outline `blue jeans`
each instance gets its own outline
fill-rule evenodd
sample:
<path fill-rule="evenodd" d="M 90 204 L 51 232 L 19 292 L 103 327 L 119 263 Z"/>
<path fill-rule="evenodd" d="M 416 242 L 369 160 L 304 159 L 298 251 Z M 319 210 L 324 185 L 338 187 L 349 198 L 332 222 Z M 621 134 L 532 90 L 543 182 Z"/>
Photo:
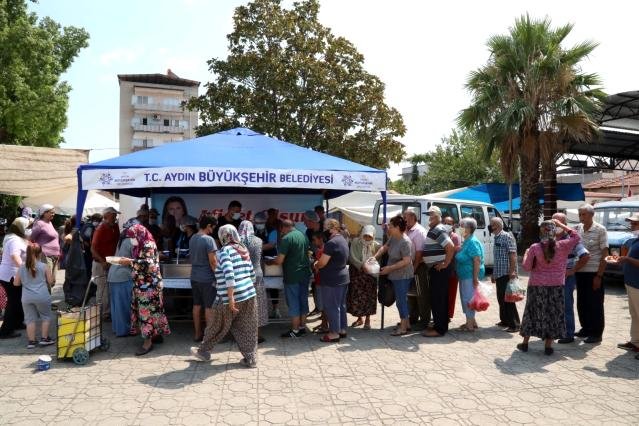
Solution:
<path fill-rule="evenodd" d="M 320 285 L 321 298 L 323 305 L 323 311 L 327 318 L 330 332 L 335 333 L 346 330 L 347 324 L 346 300 L 348 285 L 332 286 Z"/>
<path fill-rule="evenodd" d="M 461 301 L 463 311 L 468 319 L 474 319 L 475 315 L 475 311 L 469 308 L 468 304 L 472 298 L 474 293 L 473 280 L 472 278 L 468 279 L 460 279 L 459 281 L 460 303 Z"/>
<path fill-rule="evenodd" d="M 127 336 L 131 330 L 131 307 L 133 283 L 132 280 L 122 282 L 109 282 L 111 315 L 112 323 L 112 330 L 116 336 Z"/>
<path fill-rule="evenodd" d="M 299 317 L 308 314 L 309 310 L 308 302 L 309 290 L 309 284 L 308 280 L 303 280 L 302 282 L 290 284 L 286 283 L 284 286 L 286 302 L 288 307 L 288 313 L 290 317 Z"/>
<path fill-rule="evenodd" d="M 391 280 L 394 289 L 397 308 L 401 319 L 409 319 L 409 314 L 407 294 L 412 280 L 413 279 L 409 278 L 407 279 Z"/>
<path fill-rule="evenodd" d="M 574 293 L 576 285 L 576 278 L 574 274 L 570 276 L 567 276 L 565 280 L 564 291 L 565 312 L 566 332 L 566 338 L 574 338 L 575 328 L 574 303 Z"/>

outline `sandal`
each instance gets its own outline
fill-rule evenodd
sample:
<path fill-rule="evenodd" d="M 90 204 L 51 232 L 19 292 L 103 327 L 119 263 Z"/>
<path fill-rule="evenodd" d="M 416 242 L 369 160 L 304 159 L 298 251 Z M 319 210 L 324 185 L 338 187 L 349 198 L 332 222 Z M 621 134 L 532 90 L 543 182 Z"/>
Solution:
<path fill-rule="evenodd" d="M 147 348 L 145 348 L 142 346 L 135 352 L 135 356 L 142 356 L 148 353 L 153 349 L 153 345 L 152 345 Z"/>
<path fill-rule="evenodd" d="M 408 330 L 402 331 L 396 330 L 389 335 L 394 336 L 403 336 L 407 334 L 408 332 Z"/>
<path fill-rule="evenodd" d="M 329 332 L 329 329 L 324 327 L 321 326 L 323 325 L 319 325 L 315 327 L 312 330 L 313 333 L 317 333 L 320 334 Z"/>
<path fill-rule="evenodd" d="M 475 328 L 473 327 L 470 328 L 466 325 L 468 324 L 463 324 L 457 328 L 457 331 L 468 332 L 474 332 L 475 330 Z"/>
<path fill-rule="evenodd" d="M 365 323 L 361 320 L 357 320 L 351 324 L 351 327 L 355 328 L 356 327 L 362 326 Z"/>
<path fill-rule="evenodd" d="M 400 329 L 399 328 L 401 325 L 401 323 L 397 323 L 395 327 L 394 326 L 394 330 Z M 408 332 L 412 331 L 412 329 L 409 325 L 406 329 L 407 333 Z"/>
<path fill-rule="evenodd" d="M 364 330 L 371 330 L 371 328 L 370 324 L 365 324 L 363 327 Z"/>
<path fill-rule="evenodd" d="M 330 338 L 327 333 L 322 338 L 318 339 L 322 342 L 327 343 L 337 343 L 340 341 L 340 337 L 334 338 Z"/>

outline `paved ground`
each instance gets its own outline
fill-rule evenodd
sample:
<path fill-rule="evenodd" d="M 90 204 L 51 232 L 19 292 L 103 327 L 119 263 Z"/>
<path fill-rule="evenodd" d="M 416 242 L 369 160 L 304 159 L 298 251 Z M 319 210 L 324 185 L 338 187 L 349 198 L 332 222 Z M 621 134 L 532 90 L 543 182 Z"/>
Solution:
<path fill-rule="evenodd" d="M 497 321 L 495 306 L 477 316 L 482 330 L 474 334 L 452 332 L 443 339 L 428 340 L 420 336 L 390 337 L 390 330 L 349 330 L 349 337 L 338 344 L 328 345 L 319 342 L 316 335 L 294 340 L 279 339 L 282 325 L 269 325 L 264 333 L 268 340 L 259 350 L 259 369 L 248 370 L 239 365 L 240 356 L 232 343 L 219 345 L 211 363 L 195 363 L 189 355 L 190 327 L 174 326 L 174 334 L 147 356 L 138 358 L 131 355 L 139 341 L 135 338 L 114 339 L 110 351 L 92 353 L 89 364 L 83 367 L 55 360 L 50 371 L 35 373 L 35 361 L 41 353 L 54 353 L 53 348 L 27 350 L 23 339 L 0 342 L 0 424 L 70 423 L 151 424 L 426 424 L 639 424 L 639 362 L 629 353 L 616 349 L 616 343 L 627 340 L 629 321 L 626 298 L 620 286 L 609 291 L 606 297 L 607 328 L 602 345 L 590 346 L 581 343 L 558 347 L 554 357 L 543 356 L 541 342 L 533 341 L 527 355 L 514 350 L 519 338 L 491 326 Z M 394 307 L 387 310 L 387 326 L 398 320 Z M 458 308 L 452 325 L 457 327 L 463 321 Z M 379 327 L 379 314 L 374 323 Z"/>

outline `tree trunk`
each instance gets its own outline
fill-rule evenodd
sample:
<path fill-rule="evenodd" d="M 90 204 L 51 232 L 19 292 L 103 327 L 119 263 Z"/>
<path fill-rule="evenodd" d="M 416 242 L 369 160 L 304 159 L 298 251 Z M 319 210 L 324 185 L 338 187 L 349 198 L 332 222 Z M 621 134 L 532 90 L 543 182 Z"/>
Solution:
<path fill-rule="evenodd" d="M 543 208 L 544 220 L 550 220 L 553 214 L 557 212 L 557 182 L 556 163 L 553 158 L 552 162 L 548 164 L 542 164 L 542 179 L 544 190 L 544 204 Z"/>
<path fill-rule="evenodd" d="M 522 232 L 520 250 L 524 251 L 532 244 L 538 240 L 538 226 L 540 209 L 538 189 L 539 177 L 539 153 L 535 152 L 528 155 L 520 155 L 521 178 L 520 181 L 520 196 L 521 203 L 520 208 L 520 212 Z"/>

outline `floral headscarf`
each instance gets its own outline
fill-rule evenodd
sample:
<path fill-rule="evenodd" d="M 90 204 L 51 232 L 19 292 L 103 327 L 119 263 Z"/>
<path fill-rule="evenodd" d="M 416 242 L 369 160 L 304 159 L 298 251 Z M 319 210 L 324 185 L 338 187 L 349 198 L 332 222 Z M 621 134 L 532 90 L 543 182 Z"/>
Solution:
<path fill-rule="evenodd" d="M 138 223 L 133 225 L 126 229 L 126 237 L 134 239 L 138 242 L 137 246 L 134 246 L 132 252 L 133 256 L 137 258 L 139 255 L 141 250 L 147 242 L 151 242 L 155 243 L 154 239 L 151 233 L 142 225 Z"/>
<path fill-rule="evenodd" d="M 250 243 L 251 237 L 255 235 L 254 228 L 252 222 L 247 220 L 245 220 L 240 223 L 239 230 L 239 234 L 241 241 L 244 245 L 248 247 L 249 243 Z"/>
<path fill-rule="evenodd" d="M 556 224 L 552 221 L 546 220 L 548 221 L 543 221 L 540 225 L 540 240 L 543 242 L 547 242 L 551 240 L 555 241 L 556 235 Z"/>
<path fill-rule="evenodd" d="M 222 246 L 230 245 L 239 253 L 243 260 L 250 261 L 250 255 L 245 245 L 240 241 L 240 237 L 235 227 L 231 223 L 223 226 L 219 229 L 218 234 Z"/>

